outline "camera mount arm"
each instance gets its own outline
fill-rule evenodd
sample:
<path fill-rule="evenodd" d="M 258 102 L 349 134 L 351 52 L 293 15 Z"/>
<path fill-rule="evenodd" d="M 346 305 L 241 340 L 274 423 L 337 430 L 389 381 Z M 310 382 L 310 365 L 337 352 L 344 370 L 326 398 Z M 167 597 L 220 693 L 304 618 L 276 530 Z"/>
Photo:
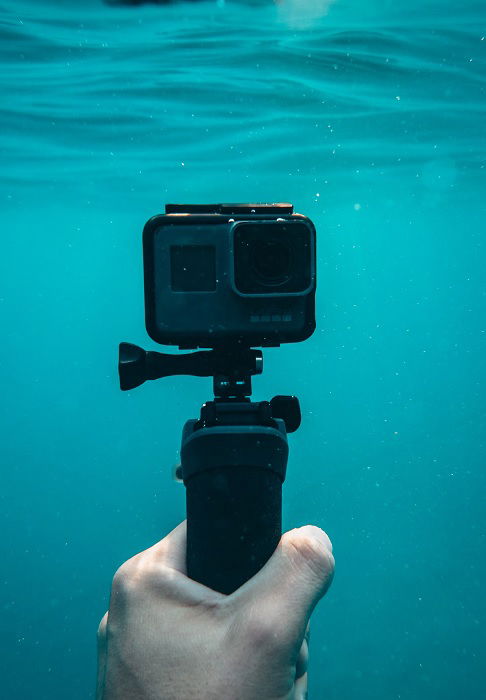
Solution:
<path fill-rule="evenodd" d="M 125 391 L 135 388 L 146 381 L 174 375 L 188 375 L 204 377 L 214 376 L 214 395 L 219 398 L 243 397 L 252 395 L 251 376 L 263 372 L 263 358 L 262 351 L 253 349 L 229 346 L 223 349 L 202 351 L 177 355 L 144 350 L 140 347 L 129 343 L 119 343 L 119 366 L 120 388 Z"/>

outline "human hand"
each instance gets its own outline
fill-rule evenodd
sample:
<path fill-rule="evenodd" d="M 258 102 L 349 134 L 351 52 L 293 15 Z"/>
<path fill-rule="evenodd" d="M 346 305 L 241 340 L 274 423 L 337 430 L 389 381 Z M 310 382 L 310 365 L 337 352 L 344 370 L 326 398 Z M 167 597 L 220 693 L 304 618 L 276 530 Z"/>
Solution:
<path fill-rule="evenodd" d="M 255 576 L 230 595 L 220 594 L 188 578 L 186 574 L 186 520 L 162 540 L 124 563 L 114 575 L 109 609 L 100 623 L 98 634 L 98 700 L 303 700 L 307 693 L 308 635 L 310 615 L 332 582 L 334 563 L 330 540 L 322 530 L 310 525 L 284 533 L 273 556 Z"/>

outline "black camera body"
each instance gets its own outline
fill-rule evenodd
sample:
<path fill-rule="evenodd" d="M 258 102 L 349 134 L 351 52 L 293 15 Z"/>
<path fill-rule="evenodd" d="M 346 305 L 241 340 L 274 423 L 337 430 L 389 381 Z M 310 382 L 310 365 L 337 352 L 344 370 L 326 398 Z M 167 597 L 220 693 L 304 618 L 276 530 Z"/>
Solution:
<path fill-rule="evenodd" d="M 316 249 L 316 233 L 314 225 L 307 217 L 293 213 L 293 205 L 285 203 L 266 204 L 218 204 L 192 205 L 166 204 L 165 214 L 152 217 L 144 226 L 143 237 L 146 329 L 156 343 L 177 346 L 181 349 L 228 347 L 232 345 L 257 346 L 278 346 L 282 343 L 303 341 L 315 331 Z"/>

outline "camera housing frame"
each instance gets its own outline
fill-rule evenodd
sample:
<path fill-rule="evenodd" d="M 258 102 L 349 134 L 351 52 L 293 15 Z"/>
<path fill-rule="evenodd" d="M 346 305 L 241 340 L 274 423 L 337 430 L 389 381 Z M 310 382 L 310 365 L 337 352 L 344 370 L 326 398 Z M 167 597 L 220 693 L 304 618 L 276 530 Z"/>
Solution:
<path fill-rule="evenodd" d="M 148 334 L 156 343 L 177 346 L 181 349 L 220 348 L 236 345 L 248 347 L 277 347 L 282 343 L 299 342 L 309 337 L 315 330 L 316 248 L 316 228 L 309 218 L 294 212 L 291 203 L 266 204 L 166 205 L 166 212 L 148 219 L 143 231 L 145 321 Z M 251 226 L 262 226 L 262 235 L 269 231 L 265 224 L 279 224 L 289 240 L 300 238 L 297 260 L 307 256 L 304 280 L 297 291 L 277 291 L 288 282 L 280 282 L 259 292 L 245 292 L 238 288 L 235 269 L 237 251 L 235 247 L 236 232 L 245 224 Z"/>

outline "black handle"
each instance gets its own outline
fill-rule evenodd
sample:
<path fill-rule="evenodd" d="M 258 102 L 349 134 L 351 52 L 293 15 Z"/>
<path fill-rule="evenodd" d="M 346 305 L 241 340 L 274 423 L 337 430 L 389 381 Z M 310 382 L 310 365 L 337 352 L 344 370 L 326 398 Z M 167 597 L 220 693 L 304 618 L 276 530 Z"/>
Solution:
<path fill-rule="evenodd" d="M 252 466 L 233 465 L 228 467 L 219 467 L 196 473 L 186 480 L 187 528 L 187 568 L 189 577 L 219 592 L 230 594 L 259 571 L 269 559 L 279 543 L 282 526 L 282 480 L 276 472 L 270 469 Z"/>

